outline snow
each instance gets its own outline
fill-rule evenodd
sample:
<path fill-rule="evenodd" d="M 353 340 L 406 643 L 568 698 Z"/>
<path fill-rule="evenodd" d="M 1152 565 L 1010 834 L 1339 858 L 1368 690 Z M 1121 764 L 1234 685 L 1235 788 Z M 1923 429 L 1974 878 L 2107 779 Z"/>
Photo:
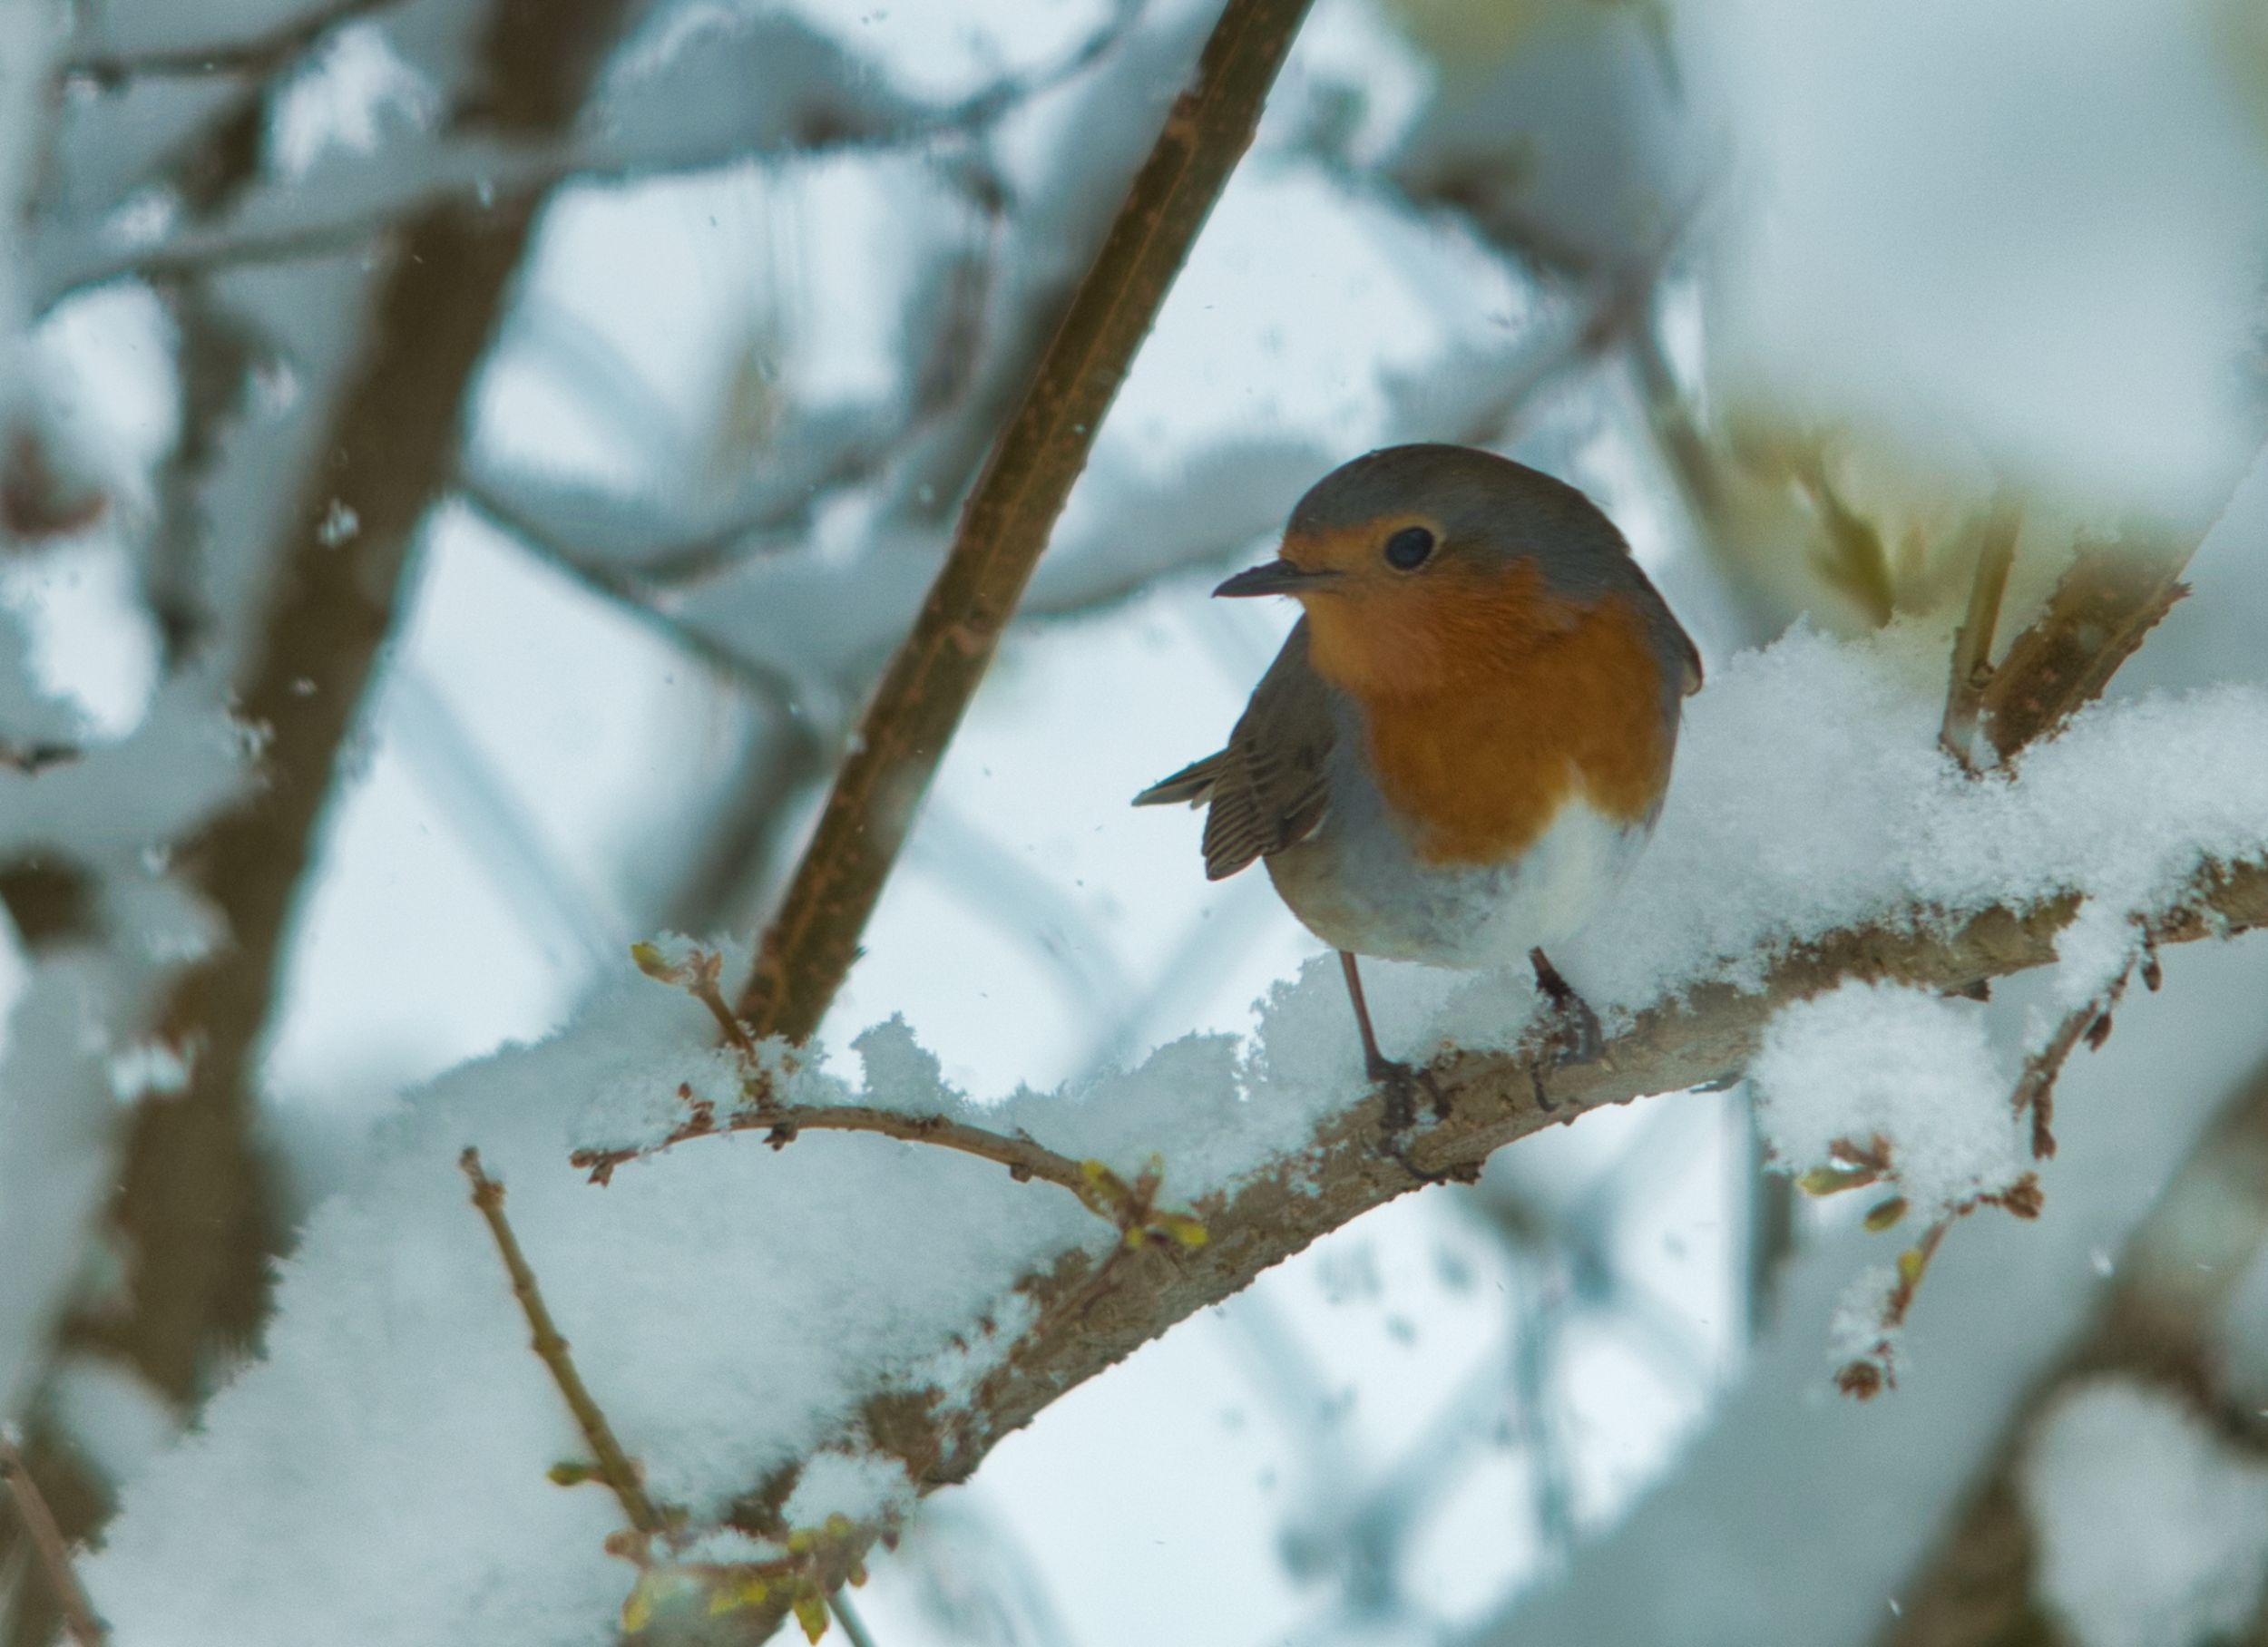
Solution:
<path fill-rule="evenodd" d="M 359 155 L 374 154 L 392 132 L 429 132 L 440 112 L 438 88 L 396 52 L 386 29 L 376 22 L 354 22 L 330 34 L 277 92 L 268 136 L 269 165 L 287 181 L 303 180 L 333 151 Z"/>
<path fill-rule="evenodd" d="M 260 1372 L 221 1392 L 203 1428 L 129 1489 L 133 1508 L 89 1569 L 122 1640 L 432 1641 L 477 1619 L 495 1640 L 600 1640 L 629 1576 L 601 1550 L 616 1511 L 601 1489 L 553 1487 L 543 1472 L 584 1450 L 527 1339 L 493 1244 L 466 1200 L 455 1154 L 476 1142 L 585 1379 L 644 1469 L 653 1496 L 713 1518 L 734 1492 L 824 1442 L 869 1386 L 832 1378 L 839 1356 L 878 1378 L 967 1331 L 1031 1255 L 1110 1233 L 1065 1195 L 1023 1194 L 999 1171 L 873 1139 L 826 1139 L 777 1155 L 750 1140 L 706 1145 L 686 1172 L 627 1171 L 601 1191 L 563 1165 L 585 1103 L 710 1079 L 718 1062 L 707 1014 L 681 992 L 631 974 L 553 1041 L 466 1067 L 419 1098 L 373 1141 L 359 1186 L 321 1209 L 285 1272 Z M 300 1504 L 257 1535 L 291 1543 L 311 1532 L 309 1500 L 357 1517 L 364 1529 L 254 1584 L 270 1557 L 238 1543 L 182 1595 L 160 1553 L 188 1530 L 181 1515 L 246 1527 L 239 1508 L 259 1500 Z M 897 1256 L 864 1277 L 840 1274 L 827 1254 L 846 1237 L 843 1215 L 886 1204 L 893 1217 L 858 1221 Z M 978 1338 L 960 1359 L 981 1364 L 1000 1347 Z M 960 1213 L 994 1202 L 964 1241 Z M 754 1412 L 778 1413 L 787 1428 L 746 1424 Z"/>
<path fill-rule="evenodd" d="M 122 1638 L 303 1641 L 310 1629 L 375 1643 L 438 1639 L 511 1617 L 513 1643 L 593 1640 L 626 1581 L 600 1552 L 611 1513 L 602 1493 L 551 1487 L 543 1472 L 580 1446 L 523 1331 L 454 1165 L 460 1148 L 478 1145 L 584 1374 L 659 1498 L 709 1518 L 772 1470 L 837 1442 L 876 1389 L 940 1385 L 964 1396 L 1024 1318 L 1012 1285 L 1070 1246 L 1102 1252 L 1113 1233 L 1063 1192 L 948 1153 L 869 1137 L 807 1134 L 778 1152 L 749 1135 L 696 1141 L 591 1187 L 565 1165 L 573 1148 L 650 1142 L 685 1114 L 679 1086 L 728 1105 L 739 1077 L 697 1001 L 628 968 L 554 1039 L 462 1068 L 410 1100 L 372 1143 L 354 1185 L 318 1212 L 284 1274 L 263 1361 L 215 1398 L 202 1429 L 137 1481 L 89 1579 Z M 1922 906 L 1926 923 L 2083 884 L 2121 910 L 2156 908 L 2202 860 L 2268 849 L 2268 695 L 2232 688 L 2092 710 L 2009 780 L 1963 780 L 1934 751 L 1941 648 L 1910 631 L 1862 646 L 1803 633 L 1732 663 L 1699 699 L 1660 837 L 1625 901 L 1560 961 L 1612 1013 L 1716 976 L 1753 977 L 1784 944 Z M 1068 1095 L 1022 1090 L 988 1107 L 955 1094 L 901 1024 L 863 1037 L 858 1087 L 797 1058 L 792 1102 L 865 1101 L 961 1115 L 1132 1175 L 1160 1156 L 1167 1204 L 1183 1205 L 1305 1150 L 1316 1125 L 1362 1094 L 1359 1057 L 1333 962 L 1273 991 L 1254 1039 L 1192 1035 Z M 1449 1023 L 1515 1038 L 1530 1006 L 1525 984 L 1382 966 L 1372 996 L 1387 1044 L 1422 1052 Z M 1931 1067 L 1950 1093 L 1960 1038 L 1936 1023 Z M 1917 1162 L 1936 1163 L 1938 1116 L 1901 1141 Z M 347 1536 L 374 1516 L 399 1535 Z"/>
<path fill-rule="evenodd" d="M 1548 1647 L 1593 1642 L 1622 1647 L 1809 1647 L 1879 1640 L 1888 1617 L 2039 1381 L 2056 1369 L 2103 1297 L 2093 1255 L 2121 1251 L 2222 1108 L 2252 1083 L 2259 1056 L 2257 1002 L 2268 983 L 2268 946 L 2256 940 L 2232 946 L 2187 945 L 2167 951 L 2165 991 L 2129 1000 L 2106 1048 L 2067 1072 L 2049 1207 L 2038 1222 L 1970 1218 L 1935 1256 L 1905 1330 L 1898 1391 L 1863 1405 L 1837 1397 L 1821 1375 L 1821 1345 L 1852 1276 L 1881 1243 L 1856 1227 L 1825 1232 L 1799 1252 L 1788 1272 L 1775 1323 L 1752 1348 L 1739 1382 L 1712 1408 L 1706 1428 L 1625 1522 L 1577 1546 L 1566 1571 L 1513 1603 L 1498 1625 L 1469 1633 L 1473 1647 Z M 2003 1029 L 2014 1028 L 2045 979 L 2023 979 L 2004 989 Z"/>
<path fill-rule="evenodd" d="M 1942 929 L 1999 901 L 2026 903 L 2083 889 L 2122 916 L 2159 911 L 2201 861 L 2256 854 L 2268 836 L 2268 694 L 2233 685 L 2092 707 L 2060 736 L 2024 755 L 2018 778 L 1965 779 L 1936 748 L 1948 644 L 1941 629 L 1904 622 L 1872 640 L 1847 645 L 1800 629 L 1765 649 L 1735 656 L 1688 708 L 1672 787 L 1656 839 L 1615 904 L 1555 960 L 1602 1013 L 1624 1013 L 1706 975 L 1754 979 L 1786 944 L 1916 906 L 1921 927 Z"/>
<path fill-rule="evenodd" d="M 2234 1450 L 2172 1392 L 2108 1378 L 2061 1395 L 2035 1427 L 2018 1477 L 2023 1503 L 2038 1540 L 2036 1588 L 2080 1647 L 2175 1647 L 2234 1637 L 2254 1617 L 2268 1583 L 2268 1461 Z"/>
<path fill-rule="evenodd" d="M 836 1514 L 866 1525 L 894 1525 L 913 1508 L 915 1494 L 903 1465 L 894 1458 L 873 1453 L 848 1453 L 829 1449 L 816 1454 L 806 1462 L 782 1512 L 788 1525 L 798 1529 L 821 1527 Z"/>
<path fill-rule="evenodd" d="M 84 1243 L 102 1211 L 112 1179 L 112 1127 L 118 1111 L 108 1077 L 108 1018 L 126 982 L 120 969 L 89 957 L 40 964 L 14 997 L 0 1058 L 0 1249 L 9 1255 L 0 1271 L 0 1416 L 18 1413 L 40 1371 L 40 1355 L 83 1261 Z"/>
<path fill-rule="evenodd" d="M 1930 1223 L 1981 1196 L 2004 1191 L 2028 1169 L 2028 1129 L 2020 1129 L 2008 1102 L 2017 1072 L 1991 1046 L 1983 1006 L 1897 984 L 1852 979 L 1818 997 L 1789 1005 L 1774 1016 L 1748 1072 L 1758 1098 L 1758 1121 L 1778 1167 L 1791 1174 L 1850 1166 L 1831 1147 L 1842 1140 L 1865 1149 L 1878 1136 L 1889 1145 L 1889 1176 L 1923 1220 Z"/>
<path fill-rule="evenodd" d="M 2106 510 L 2156 510 L 2184 519 L 2215 506 L 2260 434 L 2225 363 L 2241 354 L 2257 316 L 2257 272 L 2268 244 L 2268 166 L 2221 8 L 2148 0 L 2071 0 L 2047 12 L 2022 0 L 1746 0 L 1709 10 L 1696 40 L 1725 132 L 1726 228 L 1713 267 L 1712 383 L 1719 389 L 1889 437 L 1934 463 L 1965 445 L 2007 473 Z"/>

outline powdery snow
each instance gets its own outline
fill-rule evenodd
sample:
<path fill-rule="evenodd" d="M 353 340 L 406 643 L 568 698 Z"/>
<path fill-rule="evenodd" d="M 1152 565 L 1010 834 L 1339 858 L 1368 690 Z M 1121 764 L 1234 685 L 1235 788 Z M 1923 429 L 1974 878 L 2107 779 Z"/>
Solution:
<path fill-rule="evenodd" d="M 2172 1394 L 2128 1381 L 2105 1379 L 2065 1394 L 2044 1416 L 2032 1435 L 2019 1481 L 2023 1502 L 2038 1539 L 2037 1589 L 2081 1647 L 2178 1647 L 2231 1637 L 2254 1616 L 2268 1582 L 2268 1461 L 2236 1453 Z"/>
<path fill-rule="evenodd" d="M 1062 1191 L 950 1153 L 866 1136 L 807 1135 L 779 1152 L 749 1135 L 696 1141 L 594 1188 L 566 1165 L 572 1149 L 650 1141 L 684 1115 L 679 1086 L 728 1102 L 738 1077 L 698 1002 L 631 970 L 554 1039 L 463 1067 L 413 1098 L 369 1145 L 360 1182 L 318 1212 L 284 1273 L 263 1359 L 214 1399 L 201 1429 L 136 1481 L 87 1580 L 122 1641 L 418 1642 L 475 1638 L 517 1647 L 605 1640 L 631 1572 L 601 1552 L 616 1514 L 603 1490 L 552 1486 L 544 1470 L 582 1449 L 526 1334 L 455 1160 L 472 1143 L 509 1189 L 508 1211 L 589 1383 L 659 1498 L 709 1517 L 774 1468 L 834 1444 L 877 1389 L 934 1386 L 963 1398 L 1026 1316 L 1012 1283 L 1074 1245 L 1100 1252 L 1113 1233 Z M 1710 977 L 1758 978 L 1776 948 L 1858 921 L 1951 919 L 1991 902 L 2086 887 L 2120 914 L 2159 907 L 2203 860 L 2268 852 L 2268 695 L 2234 689 L 2099 708 L 2026 760 L 2019 780 L 1964 781 L 1936 753 L 1945 637 L 1910 629 L 1862 646 L 1802 633 L 1729 663 L 1696 703 L 1659 837 L 1619 902 L 1558 960 L 1604 1013 L 1616 1017 Z M 861 1091 L 801 1059 L 794 1102 L 858 1100 L 969 1115 L 1131 1174 L 1161 1155 L 1166 1201 L 1180 1204 L 1305 1150 L 1317 1122 L 1361 1095 L 1360 1061 L 1334 963 L 1320 961 L 1270 994 L 1255 1040 L 1192 1036 L 1070 1095 L 1021 1091 L 989 1110 L 951 1093 L 902 1027 L 868 1033 Z M 1515 1039 L 1532 1005 L 1526 982 L 1376 967 L 1372 1000 L 1388 1046 L 1408 1054 L 1451 1035 L 1481 1044 Z M 870 1473 L 839 1468 L 797 1495 L 798 1516 L 873 1507 Z"/>
<path fill-rule="evenodd" d="M 1931 1221 L 1983 1194 L 2004 1191 L 2030 1168 L 2028 1128 L 2019 1129 L 2009 1101 L 2016 1072 L 1990 1044 L 1982 1006 L 1900 985 L 1852 980 L 1819 997 L 1792 1004 L 1774 1016 L 1749 1071 L 1758 1096 L 1757 1118 L 1778 1166 L 1792 1173 L 1848 1165 L 1831 1152 L 1838 1139 L 1865 1147 L 1877 1136 L 1890 1145 L 1890 1174 L 1918 1213 Z"/>

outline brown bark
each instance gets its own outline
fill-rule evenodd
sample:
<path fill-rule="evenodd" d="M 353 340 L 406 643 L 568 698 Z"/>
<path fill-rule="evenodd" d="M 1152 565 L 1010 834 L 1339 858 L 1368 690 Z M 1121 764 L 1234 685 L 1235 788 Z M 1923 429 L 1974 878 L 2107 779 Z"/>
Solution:
<path fill-rule="evenodd" d="M 435 209 L 404 229 L 376 300 L 367 342 L 276 554 L 278 590 L 239 693 L 242 717 L 267 729 L 265 792 L 213 824 L 181 856 L 230 924 L 230 944 L 181 979 L 163 1013 L 163 1032 L 196 1055 L 189 1090 L 143 1105 L 132 1123 L 113 1217 L 127 1257 L 129 1308 L 82 1324 L 82 1337 L 122 1355 L 164 1393 L 186 1404 L 199 1395 L 210 1352 L 251 1336 L 265 1307 L 267 1263 L 280 1242 L 252 1131 L 257 1056 L 339 754 L 356 722 L 376 656 L 401 611 L 410 548 L 428 506 L 454 473 L 465 393 L 494 332 L 537 218 L 533 200 L 477 213 Z M 533 6 L 515 2 L 495 11 L 483 53 L 490 69 L 477 104 L 484 118 L 526 130 L 565 125 L 631 6 L 631 0 L 588 0 Z M 355 530 L 342 542 L 335 526 L 351 517 Z"/>
<path fill-rule="evenodd" d="M 805 1040 L 817 1026 L 858 954 L 859 940 L 934 771 L 992 658 L 1119 385 L 1199 229 L 1251 139 L 1264 100 L 1311 0 L 1228 0 L 1200 61 L 1197 83 L 1177 102 L 963 512 L 949 555 L 914 625 L 885 671 L 779 912 L 768 929 L 740 1009 L 759 1034 Z"/>

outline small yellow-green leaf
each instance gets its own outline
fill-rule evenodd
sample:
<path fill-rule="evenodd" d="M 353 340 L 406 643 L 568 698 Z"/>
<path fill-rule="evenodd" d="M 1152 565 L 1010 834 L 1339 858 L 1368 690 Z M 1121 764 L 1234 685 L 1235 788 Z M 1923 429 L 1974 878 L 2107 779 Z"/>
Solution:
<path fill-rule="evenodd" d="M 1208 1239 L 1208 1231 L 1201 1221 L 1185 1214 L 1166 1213 L 1156 1214 L 1155 1221 L 1157 1228 L 1183 1248 L 1194 1249 L 1204 1246 Z"/>
<path fill-rule="evenodd" d="M 670 963 L 659 947 L 650 942 L 640 941 L 631 946 L 631 958 L 641 972 L 650 978 L 667 983 L 677 983 L 680 978 L 679 970 Z"/>
<path fill-rule="evenodd" d="M 1822 1166 L 1808 1170 L 1795 1178 L 1796 1187 L 1805 1194 L 1815 1197 L 1825 1197 L 1873 1182 L 1876 1175 L 1869 1171 L 1854 1171 L 1830 1166 Z"/>
<path fill-rule="evenodd" d="M 547 1472 L 548 1478 L 555 1485 L 562 1486 L 574 1486 L 598 1479 L 599 1474 L 596 1467 L 589 1462 L 578 1460 L 562 1460 L 552 1466 Z"/>
<path fill-rule="evenodd" d="M 1901 1251 L 1896 1262 L 1900 1279 L 1909 1287 L 1917 1285 L 1927 1265 L 1927 1256 L 1919 1248 Z"/>
<path fill-rule="evenodd" d="M 709 1612 L 711 1616 L 761 1604 L 768 1596 L 769 1587 L 764 1579 L 753 1575 L 728 1580 L 715 1586 L 710 1594 Z"/>
<path fill-rule="evenodd" d="M 807 1581 L 805 1584 L 799 1586 L 792 1603 L 794 1613 L 809 1642 L 816 1643 L 826 1632 L 828 1623 L 828 1612 L 825 1597 L 816 1585 Z"/>
<path fill-rule="evenodd" d="M 621 1618 L 621 1627 L 625 1633 L 635 1634 L 642 1632 L 651 1622 L 654 1603 L 653 1590 L 650 1574 L 641 1574 L 622 1604 Z"/>
<path fill-rule="evenodd" d="M 1908 1203 L 1903 1196 L 1893 1196 L 1878 1204 L 1868 1212 L 1863 1222 L 1865 1229 L 1870 1233 L 1879 1233 L 1893 1226 L 1901 1220 L 1908 1209 Z"/>

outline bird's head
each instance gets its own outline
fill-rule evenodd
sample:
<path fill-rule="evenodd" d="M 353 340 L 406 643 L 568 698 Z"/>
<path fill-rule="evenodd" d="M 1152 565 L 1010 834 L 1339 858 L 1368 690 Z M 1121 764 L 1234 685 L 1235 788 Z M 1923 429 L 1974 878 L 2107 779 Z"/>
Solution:
<path fill-rule="evenodd" d="M 1214 590 L 1219 596 L 1288 595 L 1301 601 L 1310 626 L 1310 660 L 1325 677 L 1361 695 L 1434 690 L 1544 634 L 1564 630 L 1611 588 L 1627 550 L 1615 528 L 1579 491 L 1492 453 L 1423 443 L 1375 451 L 1333 472 L 1309 491 L 1294 510 L 1277 559 L 1238 573 Z"/>

